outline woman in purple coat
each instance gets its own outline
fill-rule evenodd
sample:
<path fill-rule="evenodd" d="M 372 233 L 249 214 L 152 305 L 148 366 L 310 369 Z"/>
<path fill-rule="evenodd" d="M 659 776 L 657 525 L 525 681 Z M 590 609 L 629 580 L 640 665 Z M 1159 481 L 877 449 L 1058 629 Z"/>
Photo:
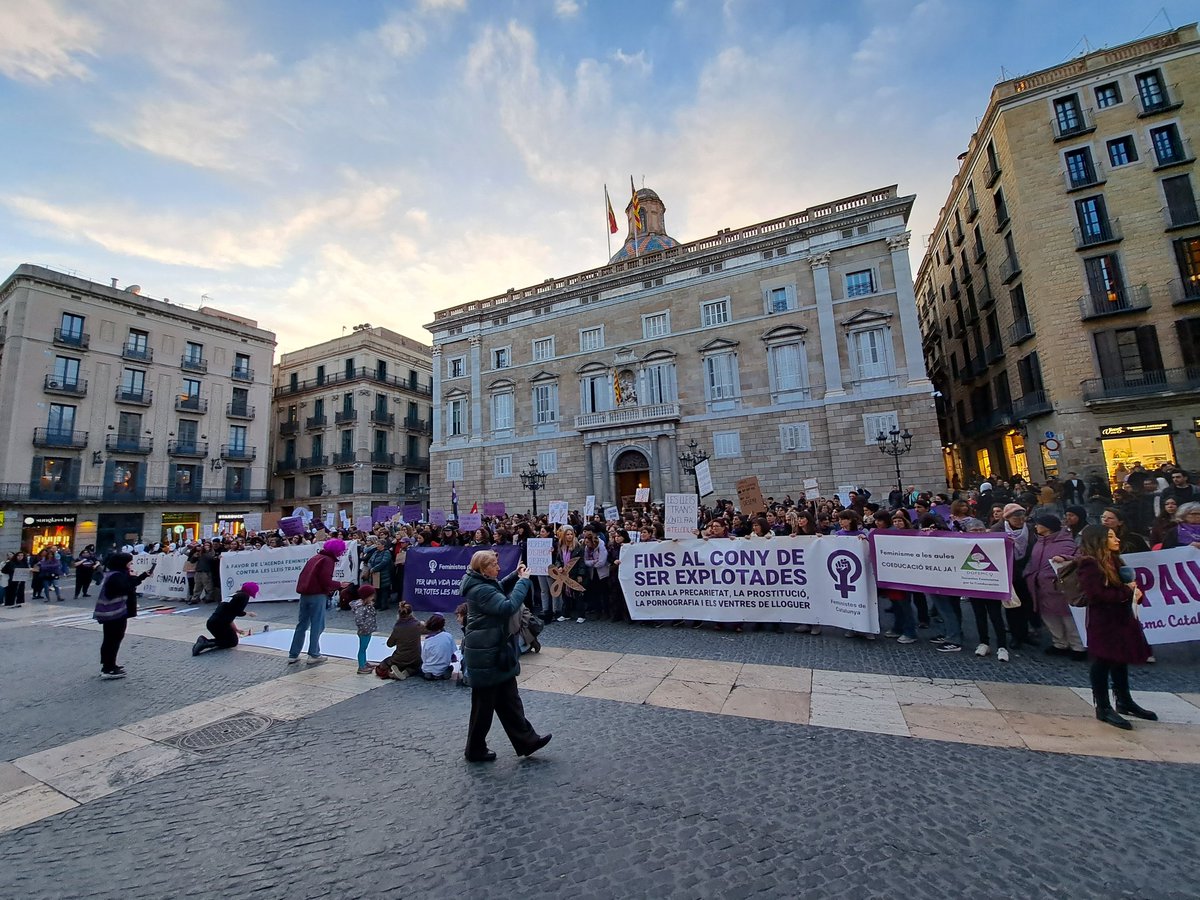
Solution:
<path fill-rule="evenodd" d="M 1134 613 L 1134 604 L 1141 601 L 1142 591 L 1124 578 L 1119 554 L 1120 540 L 1114 530 L 1100 526 L 1088 526 L 1082 531 L 1079 549 L 1078 580 L 1081 593 L 1087 600 L 1087 625 L 1088 651 L 1093 661 L 1090 673 L 1097 719 L 1126 730 L 1133 728 L 1121 713 L 1156 722 L 1157 714 L 1139 707 L 1130 694 L 1128 664 L 1144 664 L 1152 654 L 1140 622 Z M 1108 686 L 1110 678 L 1116 702 L 1114 709 L 1110 701 Z"/>
<path fill-rule="evenodd" d="M 1066 597 L 1056 583 L 1056 574 L 1051 562 L 1062 563 L 1076 555 L 1075 539 L 1068 530 L 1063 529 L 1061 520 L 1055 515 L 1048 514 L 1035 517 L 1034 526 L 1037 535 L 1023 575 L 1035 609 L 1043 619 L 1053 644 L 1044 651 L 1051 656 L 1070 656 L 1081 661 L 1087 657 Z"/>

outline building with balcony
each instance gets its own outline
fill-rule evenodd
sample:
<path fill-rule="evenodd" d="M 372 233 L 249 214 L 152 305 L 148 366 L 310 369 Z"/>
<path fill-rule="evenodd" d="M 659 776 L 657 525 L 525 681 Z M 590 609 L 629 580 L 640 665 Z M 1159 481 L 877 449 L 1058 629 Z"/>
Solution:
<path fill-rule="evenodd" d="M 655 191 L 640 189 L 636 230 L 632 199 L 625 212 L 631 226 L 624 247 L 605 266 L 438 311 L 428 328 L 433 334 L 432 506 L 449 508 L 452 481 L 461 502 L 504 501 L 511 511 L 531 508 L 518 474 L 533 460 L 548 476 L 542 497 L 582 507 L 586 494 L 606 504 L 632 501 L 639 486 L 649 488 L 652 499 L 693 487 L 678 458 L 692 439 L 708 454 L 717 496 L 734 498 L 736 479 L 755 473 L 766 495 L 797 495 L 809 477 L 828 495 L 858 484 L 885 495 L 895 481 L 891 461 L 879 452 L 876 436 L 897 427 L 914 433 L 913 452 L 902 461 L 906 480 L 933 486 L 942 482 L 939 436 L 921 351 L 908 256 L 907 224 L 914 198 L 890 186 L 684 244 L 665 234 L 665 206 Z"/>
<path fill-rule="evenodd" d="M 1137 461 L 1151 467 L 1169 459 L 1191 469 L 1200 468 L 1200 230 L 1192 138 L 1200 132 L 1200 38 L 1195 24 L 1082 56 L 1067 63 L 996 84 L 977 131 L 972 135 L 917 274 L 916 293 L 927 369 L 938 391 L 947 477 L 974 484 L 982 477 L 1022 475 L 1037 481 L 1073 470 L 1084 476 L 1117 475 Z"/>
<path fill-rule="evenodd" d="M 301 505 L 321 518 L 330 513 L 353 520 L 380 505 L 397 505 L 424 497 L 428 491 L 429 455 L 432 389 L 429 346 L 382 327 L 358 326 L 351 333 L 305 349 L 283 354 L 275 367 L 271 423 L 273 486 L 276 506 L 286 513 Z"/>
<path fill-rule="evenodd" d="M 30 548 L 45 523 L 52 523 L 60 536 L 80 547 L 94 543 L 102 551 L 138 537 L 148 542 L 211 532 L 216 524 L 235 531 L 244 515 L 267 509 L 267 422 L 252 411 L 268 407 L 275 336 L 250 320 L 207 307 L 196 310 L 141 295 L 138 286 L 120 289 L 33 265 L 21 265 L 0 286 L 0 404 L 10 425 L 0 440 L 0 506 L 5 512 L 0 549 Z"/>

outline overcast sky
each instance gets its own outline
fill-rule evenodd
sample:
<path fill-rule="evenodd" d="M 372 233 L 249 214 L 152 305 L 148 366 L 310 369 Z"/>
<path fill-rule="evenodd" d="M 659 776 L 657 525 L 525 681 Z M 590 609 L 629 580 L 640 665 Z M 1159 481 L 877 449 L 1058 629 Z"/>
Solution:
<path fill-rule="evenodd" d="M 325 340 L 360 322 L 383 325 L 425 341 L 434 310 L 601 265 L 607 258 L 602 186 L 607 182 L 622 228 L 631 175 L 664 198 L 668 232 L 684 242 L 892 183 L 919 197 L 912 225 L 917 256 L 995 81 L 1059 63 L 1081 52 L 1192 22 L 1194 4 L 1043 0 L 816 0 L 353 0 L 242 0 L 0 0 L 0 105 L 7 125 L 0 174 L 0 267 L 6 273 L 22 262 L 53 265 L 101 282 L 139 283 L 147 295 L 195 306 L 206 293 L 218 307 L 254 318 L 277 333 L 281 352 Z"/>

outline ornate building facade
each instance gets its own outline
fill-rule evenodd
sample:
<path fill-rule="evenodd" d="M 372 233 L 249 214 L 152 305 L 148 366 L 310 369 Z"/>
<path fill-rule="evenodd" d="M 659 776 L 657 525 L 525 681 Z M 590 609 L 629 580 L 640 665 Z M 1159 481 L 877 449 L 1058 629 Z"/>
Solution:
<path fill-rule="evenodd" d="M 651 190 L 638 190 L 639 219 L 628 206 L 629 236 L 609 265 L 439 311 L 428 328 L 433 336 L 433 443 L 431 449 L 431 506 L 449 507 L 452 482 L 461 501 L 504 501 L 510 510 L 531 507 L 518 474 L 533 461 L 548 477 L 543 496 L 580 506 L 588 493 L 604 504 L 630 502 L 638 487 L 649 487 L 652 499 L 693 486 L 679 459 L 692 443 L 709 455 L 717 497 L 734 497 L 737 479 L 755 473 L 766 495 L 796 495 L 811 478 L 827 496 L 854 484 L 885 493 L 896 483 L 893 463 L 879 452 L 875 436 L 895 427 L 913 433 L 912 453 L 903 459 L 904 481 L 937 487 L 944 479 L 931 385 L 925 373 L 909 263 L 907 223 L 914 199 L 891 186 L 683 244 L 666 234 L 664 202 Z"/>

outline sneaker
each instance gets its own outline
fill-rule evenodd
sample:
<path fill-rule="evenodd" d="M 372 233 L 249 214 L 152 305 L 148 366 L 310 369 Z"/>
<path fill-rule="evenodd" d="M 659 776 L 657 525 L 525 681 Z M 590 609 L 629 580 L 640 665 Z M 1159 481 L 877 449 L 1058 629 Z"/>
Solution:
<path fill-rule="evenodd" d="M 126 677 L 126 674 L 124 670 L 118 667 L 114 669 L 106 671 L 101 670 L 100 679 L 109 680 L 120 679 Z"/>
<path fill-rule="evenodd" d="M 897 644 L 911 644 L 915 643 L 919 640 L 915 637 L 901 636 L 897 639 Z"/>
<path fill-rule="evenodd" d="M 822 631 L 822 626 L 818 625 L 813 625 L 809 633 L 812 635 L 817 636 L 821 635 Z"/>
<path fill-rule="evenodd" d="M 308 665 L 318 665 L 324 663 L 328 657 L 321 655 L 311 656 L 308 659 Z"/>
<path fill-rule="evenodd" d="M 374 667 L 369 665 L 365 666 L 359 667 L 356 673 L 361 675 L 374 673 Z"/>
<path fill-rule="evenodd" d="M 999 648 L 996 653 L 996 657 L 998 661 L 1005 662 L 1009 662 L 1009 651 L 1005 648 Z"/>
<path fill-rule="evenodd" d="M 567 621 L 567 617 L 560 615 L 554 620 L 557 622 L 562 623 Z"/>
<path fill-rule="evenodd" d="M 192 656 L 199 656 L 205 644 L 205 640 L 204 636 L 199 636 L 193 645 L 192 650 Z"/>
<path fill-rule="evenodd" d="M 949 653 L 962 651 L 962 647 L 959 645 L 943 641 L 936 649 L 940 652 Z"/>
<path fill-rule="evenodd" d="M 975 650 L 975 655 L 979 657 L 985 657 L 989 655 L 990 651 L 989 645 L 985 643 L 980 643 Z"/>
<path fill-rule="evenodd" d="M 947 641 L 945 637 L 940 635 L 929 639 L 929 643 L 937 645 L 945 644 Z"/>
<path fill-rule="evenodd" d="M 575 619 L 577 624 L 581 624 L 585 622 L 585 617 L 581 616 Z"/>
<path fill-rule="evenodd" d="M 811 627 L 810 625 L 803 624 L 796 626 L 792 629 L 794 633 L 801 634 L 805 634 L 810 633 Z"/>
<path fill-rule="evenodd" d="M 300 660 L 299 657 L 290 657 L 286 660 L 288 665 L 293 665 L 299 663 Z"/>
<path fill-rule="evenodd" d="M 886 638 L 893 639 L 901 637 L 900 633 L 895 632 L 892 630 L 888 630 L 882 635 Z"/>
<path fill-rule="evenodd" d="M 394 665 L 390 667 L 391 677 L 396 680 L 406 680 L 409 676 L 409 671 L 406 669 L 402 669 Z"/>

